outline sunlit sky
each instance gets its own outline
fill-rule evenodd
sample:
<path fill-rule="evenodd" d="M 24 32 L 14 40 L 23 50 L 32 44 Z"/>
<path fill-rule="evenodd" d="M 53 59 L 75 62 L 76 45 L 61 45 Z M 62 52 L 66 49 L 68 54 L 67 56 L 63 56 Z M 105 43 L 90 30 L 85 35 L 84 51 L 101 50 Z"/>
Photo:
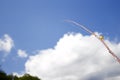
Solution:
<path fill-rule="evenodd" d="M 14 42 L 14 46 L 9 53 L 5 52 L 1 50 L 0 53 L 0 61 L 1 67 L 5 72 L 9 73 L 16 72 L 20 73 L 20 72 L 24 71 L 25 67 L 24 65 L 28 57 L 21 58 L 17 53 L 19 49 L 22 50 L 26 51 L 27 55 L 28 56 L 36 54 L 36 51 L 54 47 L 54 45 L 56 45 L 58 40 L 65 34 L 69 32 L 81 33 L 85 35 L 90 35 L 83 30 L 70 23 L 65 22 L 66 18 L 67 19 L 73 20 L 80 23 L 84 25 L 93 31 L 95 31 L 101 33 L 106 36 L 105 37 L 105 38 L 109 38 L 110 40 L 119 42 L 120 40 L 120 1 L 118 0 L 58 0 L 8 0 L 0 0 L 0 39 L 2 39 L 5 34 L 9 35 L 12 39 Z M 7 53 L 7 56 L 3 55 Z"/>

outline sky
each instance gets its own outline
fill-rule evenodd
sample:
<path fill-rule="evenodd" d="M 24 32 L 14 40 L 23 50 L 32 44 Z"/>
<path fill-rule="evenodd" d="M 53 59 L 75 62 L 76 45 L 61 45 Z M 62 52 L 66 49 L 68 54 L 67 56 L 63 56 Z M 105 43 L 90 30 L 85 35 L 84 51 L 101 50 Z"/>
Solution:
<path fill-rule="evenodd" d="M 73 20 L 85 26 L 94 32 L 99 35 L 101 34 L 105 36 L 105 41 L 116 54 L 120 57 L 120 35 L 119 37 L 120 31 L 120 1 L 118 0 L 63 0 L 57 1 L 59 0 L 0 0 L 0 64 L 2 69 L 9 74 L 13 73 L 20 74 L 28 73 L 39 77 L 45 80 L 81 80 L 79 79 L 86 80 L 115 80 L 120 79 L 120 72 L 119 68 L 120 66 L 114 59 L 107 51 L 103 45 L 94 37 L 83 30 L 77 26 L 64 21 L 68 19 Z"/>

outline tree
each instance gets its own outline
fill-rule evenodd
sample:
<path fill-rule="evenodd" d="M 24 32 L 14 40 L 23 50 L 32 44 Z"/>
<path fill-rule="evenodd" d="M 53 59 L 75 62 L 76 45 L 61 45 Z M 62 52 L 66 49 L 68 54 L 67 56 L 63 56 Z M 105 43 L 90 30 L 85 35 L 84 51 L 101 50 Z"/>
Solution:
<path fill-rule="evenodd" d="M 8 75 L 4 72 L 5 71 L 0 70 L 0 80 L 42 80 L 37 77 L 33 76 L 32 76 L 28 74 L 25 74 L 21 77 L 13 76 L 12 74 Z"/>
<path fill-rule="evenodd" d="M 24 76 L 20 77 L 19 80 L 42 80 L 34 76 L 32 76 L 28 74 L 24 74 Z"/>
<path fill-rule="evenodd" d="M 10 80 L 18 80 L 20 79 L 16 76 L 14 76 L 11 74 L 9 75 L 7 75 L 7 79 Z"/>
<path fill-rule="evenodd" d="M 0 70 L 0 79 L 3 80 L 8 80 L 7 77 L 6 73 L 4 71 Z"/>

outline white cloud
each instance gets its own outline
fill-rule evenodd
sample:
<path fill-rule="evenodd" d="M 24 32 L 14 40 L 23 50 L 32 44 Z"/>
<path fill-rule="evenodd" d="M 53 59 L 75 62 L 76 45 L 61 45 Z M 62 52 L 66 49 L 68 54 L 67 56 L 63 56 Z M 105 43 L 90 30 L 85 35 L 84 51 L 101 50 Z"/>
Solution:
<path fill-rule="evenodd" d="M 101 42 L 91 35 L 92 36 L 84 36 L 78 33 L 79 34 L 68 33 L 70 34 L 66 34 L 58 41 L 56 46 L 52 49 L 40 50 L 36 55 L 30 56 L 25 65 L 26 72 L 39 77 L 43 79 L 44 80 L 111 80 L 111 78 L 113 79 L 117 77 L 118 79 L 120 76 L 120 64 L 118 64 L 115 60 L 108 52 Z M 119 52 L 120 54 L 120 43 L 117 44 L 109 41 L 110 40 L 105 40 L 105 41 L 116 54 L 120 56 Z"/>
<path fill-rule="evenodd" d="M 28 55 L 26 52 L 26 51 L 19 49 L 17 55 L 18 53 L 18 56 L 22 58 L 26 58 Z"/>
<path fill-rule="evenodd" d="M 12 73 L 14 76 L 21 77 L 26 73 L 23 72 L 19 74 L 15 72 Z"/>
<path fill-rule="evenodd" d="M 0 51 L 5 51 L 3 52 L 9 53 L 14 45 L 14 43 L 11 37 L 7 34 L 6 33 L 2 39 L 0 39 Z"/>

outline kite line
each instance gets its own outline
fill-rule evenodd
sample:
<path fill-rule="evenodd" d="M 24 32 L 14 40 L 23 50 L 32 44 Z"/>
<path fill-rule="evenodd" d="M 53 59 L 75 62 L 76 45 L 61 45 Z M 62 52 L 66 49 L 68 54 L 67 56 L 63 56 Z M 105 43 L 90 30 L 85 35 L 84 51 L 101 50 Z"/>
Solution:
<path fill-rule="evenodd" d="M 114 52 L 112 52 L 112 51 L 105 42 L 104 39 L 105 38 L 101 35 L 99 36 L 97 35 L 93 32 L 84 26 L 74 21 L 70 20 L 64 20 L 66 21 L 74 24 L 80 27 L 84 30 L 93 35 L 99 40 L 102 42 L 102 43 L 106 48 L 111 55 L 120 63 L 120 59 L 116 54 L 115 56 Z"/>

